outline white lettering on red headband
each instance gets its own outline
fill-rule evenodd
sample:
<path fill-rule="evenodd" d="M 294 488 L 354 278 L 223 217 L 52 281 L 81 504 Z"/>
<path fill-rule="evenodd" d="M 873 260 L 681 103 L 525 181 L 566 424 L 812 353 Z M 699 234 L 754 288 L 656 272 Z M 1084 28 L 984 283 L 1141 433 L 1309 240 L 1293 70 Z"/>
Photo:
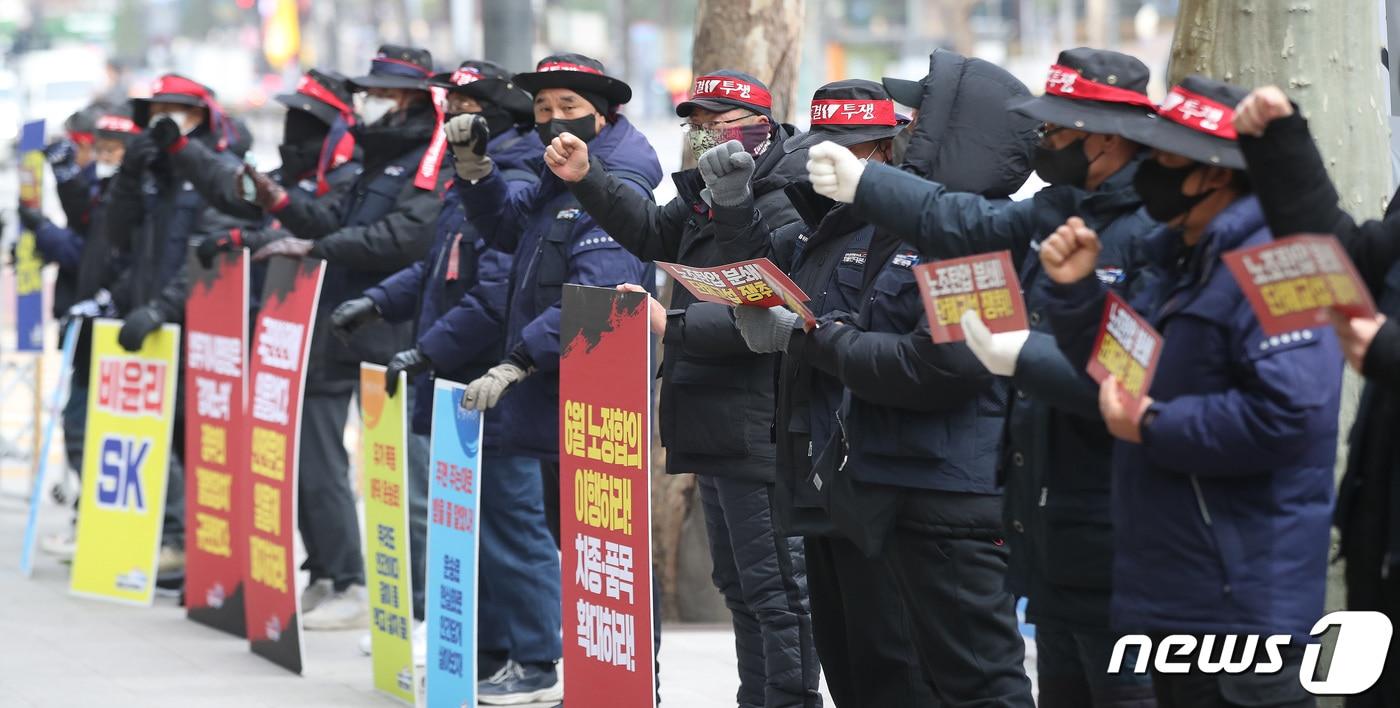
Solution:
<path fill-rule="evenodd" d="M 1149 109 L 1155 108 L 1149 98 L 1144 94 L 1084 78 L 1077 70 L 1059 64 L 1051 66 L 1044 93 L 1071 99 L 1092 100 L 1133 105 Z"/>
<path fill-rule="evenodd" d="M 112 115 L 104 115 L 98 119 L 95 126 L 97 130 L 101 131 L 125 133 L 137 133 L 139 130 L 133 120 L 122 116 Z"/>
<path fill-rule="evenodd" d="M 563 71 L 574 71 L 600 75 L 603 73 L 599 70 L 591 67 L 568 62 L 547 62 L 539 65 L 536 70 L 538 72 Z"/>
<path fill-rule="evenodd" d="M 772 102 L 770 93 L 764 88 L 738 78 L 721 76 L 702 76 L 695 79 L 692 91 L 691 99 L 722 98 L 737 100 L 765 108 L 771 108 Z"/>
<path fill-rule="evenodd" d="M 1234 112 L 1233 108 L 1178 86 L 1172 88 L 1158 111 L 1160 115 L 1174 122 L 1211 135 L 1230 140 L 1237 140 L 1237 134 L 1233 124 Z"/>
<path fill-rule="evenodd" d="M 862 100 L 814 100 L 811 105 L 811 125 L 875 125 L 894 126 L 897 122 L 893 101 L 888 99 Z"/>

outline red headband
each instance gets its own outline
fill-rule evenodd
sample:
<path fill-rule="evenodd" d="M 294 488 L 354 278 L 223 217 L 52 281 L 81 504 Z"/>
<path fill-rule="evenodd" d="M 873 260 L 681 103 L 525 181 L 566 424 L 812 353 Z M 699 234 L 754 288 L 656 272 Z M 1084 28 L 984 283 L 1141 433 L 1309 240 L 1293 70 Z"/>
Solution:
<path fill-rule="evenodd" d="M 68 138 L 74 143 L 81 146 L 90 145 L 93 143 L 95 137 L 93 132 L 85 131 L 68 131 Z"/>
<path fill-rule="evenodd" d="M 427 76 L 432 73 L 430 70 L 409 61 L 389 57 L 382 55 L 378 55 L 372 61 L 372 63 L 384 63 L 406 67 L 422 75 Z"/>
<path fill-rule="evenodd" d="M 141 132 L 134 122 L 134 121 L 127 117 L 116 115 L 103 115 L 96 122 L 96 130 L 101 131 L 133 134 Z"/>
<path fill-rule="evenodd" d="M 554 61 L 542 63 L 536 67 L 536 72 L 565 71 L 574 71 L 598 75 L 602 75 L 602 71 L 586 66 L 570 62 Z"/>
<path fill-rule="evenodd" d="M 857 99 L 829 99 L 825 100 L 813 100 L 811 104 L 811 125 L 872 125 L 893 126 L 897 124 L 894 103 L 891 99 L 871 99 L 867 100 Z"/>
<path fill-rule="evenodd" d="M 1146 95 L 1133 91 L 1087 79 L 1076 69 L 1057 64 L 1052 66 L 1046 82 L 1045 93 L 1069 99 L 1091 100 L 1139 106 L 1151 110 L 1156 107 Z"/>
<path fill-rule="evenodd" d="M 334 108 L 340 115 L 348 117 L 353 116 L 353 110 L 332 92 L 309 75 L 303 75 L 299 80 L 296 90 L 296 93 L 313 98 Z"/>
<path fill-rule="evenodd" d="M 772 101 L 770 92 L 758 85 L 733 77 L 707 75 L 696 78 L 693 85 L 691 100 L 712 98 L 737 100 L 767 109 L 771 109 Z"/>
<path fill-rule="evenodd" d="M 1204 133 L 1229 140 L 1237 140 L 1237 134 L 1233 124 L 1234 108 L 1177 86 L 1172 88 L 1158 111 L 1160 115 L 1174 122 Z"/>

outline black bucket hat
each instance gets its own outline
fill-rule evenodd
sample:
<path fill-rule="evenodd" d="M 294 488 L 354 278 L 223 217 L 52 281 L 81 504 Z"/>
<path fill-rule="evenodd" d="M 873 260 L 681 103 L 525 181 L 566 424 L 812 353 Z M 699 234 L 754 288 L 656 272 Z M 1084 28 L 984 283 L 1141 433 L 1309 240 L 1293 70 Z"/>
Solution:
<path fill-rule="evenodd" d="M 766 84 L 749 74 L 731 70 L 720 70 L 695 78 L 689 99 L 677 105 L 676 114 L 680 117 L 687 117 L 697 108 L 718 112 L 724 112 L 737 108 L 743 108 L 772 119 L 772 96 Z"/>
<path fill-rule="evenodd" d="M 468 60 L 461 63 L 458 69 L 433 75 L 429 81 L 430 85 L 445 89 L 450 93 L 457 93 L 494 103 L 518 118 L 531 116 L 533 112 L 530 96 L 514 82 L 511 73 L 495 62 L 480 60 Z"/>
<path fill-rule="evenodd" d="M 1081 47 L 1061 52 L 1055 65 L 1050 68 L 1043 96 L 1012 99 L 1007 105 L 1008 109 L 1047 123 L 1092 133 L 1121 135 L 1123 126 L 1151 119 L 1156 109 L 1146 92 L 1150 74 L 1149 69 L 1137 58 L 1119 52 Z"/>
<path fill-rule="evenodd" d="M 130 106 L 126 105 L 108 107 L 96 120 L 94 126 L 94 133 L 98 138 L 114 139 L 126 142 L 142 131 L 132 118 L 132 112 Z"/>
<path fill-rule="evenodd" d="M 294 93 L 276 95 L 274 99 L 288 108 L 299 110 L 309 113 L 328 126 L 335 124 L 337 120 L 353 114 L 351 93 L 346 78 L 336 72 L 325 72 L 315 69 L 310 69 L 300 79 Z"/>
<path fill-rule="evenodd" d="M 431 54 L 428 50 L 416 47 L 386 44 L 381 46 L 372 61 L 369 73 L 363 76 L 349 78 L 348 83 L 349 91 L 356 92 L 376 88 L 428 90 L 428 78 L 433 74 Z"/>
<path fill-rule="evenodd" d="M 1153 119 L 1124 126 L 1124 136 L 1145 146 L 1187 157 L 1197 162 L 1240 170 L 1245 169 L 1245 161 L 1239 148 L 1233 123 L 1235 108 L 1248 94 L 1247 90 L 1239 86 L 1197 75 L 1191 75 L 1171 89 Z"/>
<path fill-rule="evenodd" d="M 537 64 L 535 71 L 521 73 L 514 76 L 514 83 L 533 95 L 542 89 L 555 88 L 571 89 L 582 94 L 589 93 L 600 97 L 613 107 L 628 103 L 632 96 L 632 90 L 624 81 L 605 75 L 603 63 L 584 55 L 571 53 L 563 53 L 547 56 Z"/>
<path fill-rule="evenodd" d="M 831 141 L 846 147 L 861 143 L 893 138 L 907 126 L 911 119 L 896 113 L 893 99 L 880 83 L 862 79 L 847 79 L 826 84 L 814 92 L 810 110 L 811 128 L 809 132 L 791 138 L 784 143 L 783 150 L 789 152 L 810 147 L 825 141 Z"/>

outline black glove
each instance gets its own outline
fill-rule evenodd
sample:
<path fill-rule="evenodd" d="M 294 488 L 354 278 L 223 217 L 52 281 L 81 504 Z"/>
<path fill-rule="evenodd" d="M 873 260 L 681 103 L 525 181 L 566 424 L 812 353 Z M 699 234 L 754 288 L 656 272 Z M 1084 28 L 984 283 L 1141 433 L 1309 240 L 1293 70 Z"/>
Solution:
<path fill-rule="evenodd" d="M 17 209 L 18 216 L 23 230 L 36 231 L 44 224 L 44 217 L 40 209 L 29 207 L 22 204 Z"/>
<path fill-rule="evenodd" d="M 139 177 L 146 168 L 160 156 L 160 149 L 152 140 L 149 133 L 143 133 L 131 138 L 126 147 L 120 168 L 120 174 L 134 179 Z"/>
<path fill-rule="evenodd" d="M 149 334 L 160 328 L 165 321 L 164 315 L 150 304 L 137 308 L 126 317 L 118 335 L 118 341 L 122 348 L 129 352 L 135 352 L 140 350 L 145 339 Z"/>
<path fill-rule="evenodd" d="M 410 379 L 418 374 L 432 369 L 432 363 L 422 351 L 416 347 L 412 349 L 401 351 L 394 355 L 387 365 L 385 386 L 387 394 L 391 397 L 395 396 L 400 372 L 406 373 Z"/>
<path fill-rule="evenodd" d="M 217 236 L 212 235 L 202 240 L 196 248 L 196 256 L 203 267 L 208 269 L 213 267 L 215 258 L 221 253 L 233 251 L 243 246 L 241 229 L 235 228 L 225 234 Z"/>
<path fill-rule="evenodd" d="M 165 150 L 178 141 L 182 134 L 179 125 L 168 117 L 163 117 L 158 120 L 148 129 L 147 133 L 155 146 L 161 150 Z"/>
<path fill-rule="evenodd" d="M 380 318 L 381 314 L 377 305 L 369 297 L 359 297 L 344 302 L 332 312 L 331 321 L 333 332 L 342 342 L 348 344 L 351 336 L 356 329 Z"/>

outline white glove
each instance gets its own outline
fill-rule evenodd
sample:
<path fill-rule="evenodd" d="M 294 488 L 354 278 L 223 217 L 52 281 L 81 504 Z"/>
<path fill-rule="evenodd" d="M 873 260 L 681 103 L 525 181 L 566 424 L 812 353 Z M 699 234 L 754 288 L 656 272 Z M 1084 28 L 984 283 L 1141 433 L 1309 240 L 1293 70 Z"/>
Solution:
<path fill-rule="evenodd" d="M 961 325 L 968 347 L 990 373 L 999 376 L 1012 376 L 1015 372 L 1019 356 L 1030 334 L 1029 330 L 1019 330 L 994 334 L 990 331 L 977 313 L 970 310 L 961 315 Z"/>
<path fill-rule="evenodd" d="M 105 289 L 101 289 L 90 299 L 81 301 L 71 306 L 67 312 L 67 317 L 80 318 L 94 318 L 106 316 L 111 316 L 115 312 L 109 292 Z"/>
<path fill-rule="evenodd" d="M 807 167 L 810 182 L 817 193 L 840 202 L 850 203 L 854 201 L 857 188 L 866 165 L 848 149 L 827 140 L 809 149 Z"/>
<path fill-rule="evenodd" d="M 462 399 L 461 408 L 482 411 L 488 410 L 496 405 L 507 388 L 523 379 L 528 375 L 527 371 L 512 363 L 504 362 L 493 367 L 484 375 L 469 383 Z"/>

